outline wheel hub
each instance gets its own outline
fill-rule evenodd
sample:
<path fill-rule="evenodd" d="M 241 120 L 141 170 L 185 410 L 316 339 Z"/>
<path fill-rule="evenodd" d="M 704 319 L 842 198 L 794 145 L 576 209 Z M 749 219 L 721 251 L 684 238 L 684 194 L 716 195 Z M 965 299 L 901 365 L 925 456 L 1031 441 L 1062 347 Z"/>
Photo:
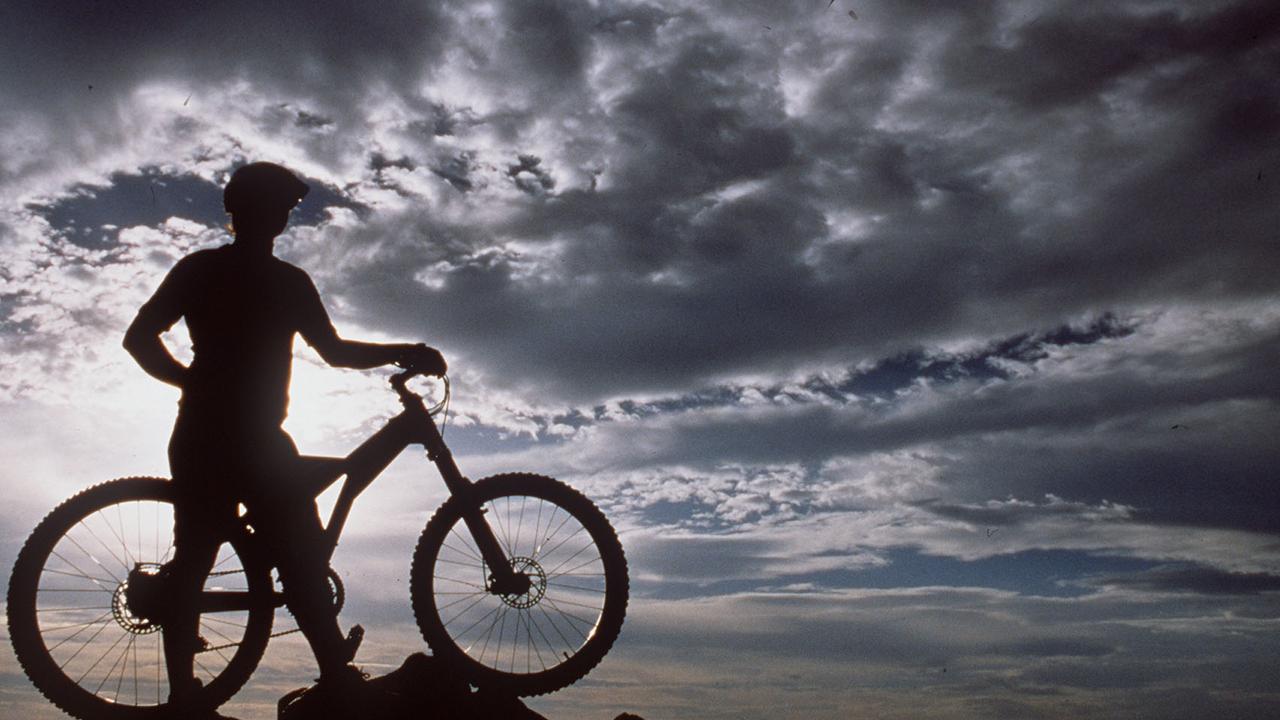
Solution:
<path fill-rule="evenodd" d="M 547 584 L 546 573 L 539 563 L 532 558 L 517 556 L 510 559 L 512 571 L 519 578 L 523 578 L 521 585 L 528 584 L 523 592 L 499 594 L 500 599 L 507 605 L 514 608 L 525 609 L 533 606 L 540 602 L 545 594 Z"/>
<path fill-rule="evenodd" d="M 160 624 L 151 618 L 156 614 L 155 605 L 159 601 L 160 565 L 152 563 L 138 563 L 134 568 L 118 586 L 113 593 L 111 607 L 113 617 L 119 626 L 132 634 L 143 635 L 154 633 L 160 629 Z"/>

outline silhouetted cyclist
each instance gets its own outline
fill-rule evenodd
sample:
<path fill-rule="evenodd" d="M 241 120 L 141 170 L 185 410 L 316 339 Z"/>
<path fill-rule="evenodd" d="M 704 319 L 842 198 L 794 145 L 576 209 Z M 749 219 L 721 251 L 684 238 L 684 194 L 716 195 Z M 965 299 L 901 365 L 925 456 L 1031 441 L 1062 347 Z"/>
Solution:
<path fill-rule="evenodd" d="M 163 638 L 172 699 L 181 702 L 200 688 L 193 671 L 194 655 L 200 649 L 195 604 L 218 552 L 218 529 L 235 516 L 238 502 L 246 505 L 273 550 L 288 607 L 311 646 L 320 669 L 320 686 L 343 685 L 361 676 L 350 664 L 355 649 L 339 629 L 326 576 L 328 560 L 318 550 L 322 525 L 312 496 L 290 490 L 290 480 L 300 477 L 300 459 L 292 439 L 281 427 L 286 415 L 294 334 L 300 334 L 331 367 L 368 368 L 397 363 L 445 372 L 446 364 L 439 352 L 422 344 L 373 344 L 343 339 L 337 334 L 307 273 L 273 256 L 274 239 L 285 229 L 291 211 L 308 192 L 308 186 L 282 166 L 258 161 L 235 170 L 224 191 L 224 207 L 232 217 L 233 243 L 195 252 L 178 261 L 129 327 L 123 345 L 147 373 L 182 390 L 179 412 L 169 444 L 169 457 L 175 490 L 174 558 L 165 569 L 175 584 L 174 607 L 186 610 L 165 625 Z M 186 368 L 170 354 L 159 336 L 184 318 L 193 344 L 193 361 Z"/>

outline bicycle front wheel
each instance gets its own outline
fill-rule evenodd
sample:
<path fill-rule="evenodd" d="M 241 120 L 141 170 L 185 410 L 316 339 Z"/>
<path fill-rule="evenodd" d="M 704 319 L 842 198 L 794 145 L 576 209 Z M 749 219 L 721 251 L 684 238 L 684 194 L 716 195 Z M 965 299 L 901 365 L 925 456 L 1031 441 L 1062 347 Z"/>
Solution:
<path fill-rule="evenodd" d="M 154 578 L 173 553 L 173 490 L 170 482 L 156 478 L 127 478 L 96 485 L 58 506 L 41 521 L 20 551 L 10 580 L 7 609 L 9 631 L 17 658 L 36 687 L 59 708 L 82 720 L 144 720 L 172 717 L 181 710 L 167 703 L 169 691 L 160 623 L 137 613 L 130 600 L 129 579 L 132 571 L 135 583 Z M 194 705 L 212 708 L 226 701 L 246 682 L 266 648 L 274 612 L 269 570 L 244 561 L 243 539 L 234 537 L 220 548 L 215 567 L 205 583 L 205 596 L 240 596 L 239 606 L 201 613 L 195 670 L 203 685 Z"/>
<path fill-rule="evenodd" d="M 506 474 L 479 480 L 472 489 L 471 501 L 479 505 L 513 569 L 529 579 L 528 589 L 517 596 L 490 591 L 491 575 L 462 516 L 467 503 L 455 496 L 440 507 L 419 538 L 411 570 L 411 599 L 420 630 L 435 654 L 461 670 L 474 684 L 526 696 L 550 692 L 572 684 L 596 666 L 616 640 L 624 618 L 628 592 L 627 566 L 621 545 L 604 515 L 582 494 L 551 478 L 529 474 Z"/>

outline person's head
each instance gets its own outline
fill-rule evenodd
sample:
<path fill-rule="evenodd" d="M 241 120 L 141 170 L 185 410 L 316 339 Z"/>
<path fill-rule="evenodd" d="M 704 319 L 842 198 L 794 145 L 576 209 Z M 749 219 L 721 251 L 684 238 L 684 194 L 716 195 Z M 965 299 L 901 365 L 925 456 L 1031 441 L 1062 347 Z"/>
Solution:
<path fill-rule="evenodd" d="M 266 162 L 254 162 L 238 168 L 232 175 L 224 190 L 224 209 L 231 215 L 233 231 L 237 238 L 258 239 L 274 238 L 284 230 L 290 212 L 309 191 L 309 187 L 289 170 L 277 164 Z"/>

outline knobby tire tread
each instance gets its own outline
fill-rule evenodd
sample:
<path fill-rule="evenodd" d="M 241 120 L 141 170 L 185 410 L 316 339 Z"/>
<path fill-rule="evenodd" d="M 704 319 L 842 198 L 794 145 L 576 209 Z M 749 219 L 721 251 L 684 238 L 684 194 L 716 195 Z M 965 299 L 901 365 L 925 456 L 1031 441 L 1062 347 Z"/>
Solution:
<path fill-rule="evenodd" d="M 410 575 L 411 602 L 420 631 L 435 655 L 457 668 L 475 685 L 521 696 L 541 695 L 567 687 L 583 677 L 599 664 L 618 636 L 625 616 L 629 589 L 626 559 L 616 533 L 602 512 L 585 496 L 570 486 L 550 477 L 527 473 L 504 473 L 475 481 L 471 493 L 473 501 L 480 504 L 499 497 L 526 495 L 553 502 L 583 525 L 600 551 L 606 572 L 606 596 L 600 626 L 586 645 L 568 660 L 541 672 L 529 674 L 508 673 L 481 664 L 458 647 L 443 626 L 433 602 L 433 564 L 450 528 L 462 522 L 463 497 L 454 496 L 438 508 L 421 534 L 414 553 Z"/>
<path fill-rule="evenodd" d="M 15 561 L 7 596 L 7 622 L 12 644 L 19 663 L 38 690 L 52 703 L 69 714 L 82 720 L 159 720 L 172 717 L 175 709 L 167 703 L 151 706 L 134 706 L 112 703 L 89 692 L 64 675 L 46 649 L 36 616 L 36 590 L 47 557 L 67 531 L 94 511 L 117 503 L 138 500 L 173 502 L 173 492 L 170 480 L 153 477 L 126 477 L 101 483 L 80 492 L 58 505 L 43 518 L 26 540 Z M 228 666 L 203 692 L 199 702 L 203 706 L 217 707 L 234 695 L 248 680 L 263 655 L 270 635 L 273 610 L 264 615 L 260 613 L 250 621 L 242 646 Z M 266 586 L 270 590 L 269 570 L 245 557 L 244 543 L 232 541 L 247 573 L 264 575 Z"/>

